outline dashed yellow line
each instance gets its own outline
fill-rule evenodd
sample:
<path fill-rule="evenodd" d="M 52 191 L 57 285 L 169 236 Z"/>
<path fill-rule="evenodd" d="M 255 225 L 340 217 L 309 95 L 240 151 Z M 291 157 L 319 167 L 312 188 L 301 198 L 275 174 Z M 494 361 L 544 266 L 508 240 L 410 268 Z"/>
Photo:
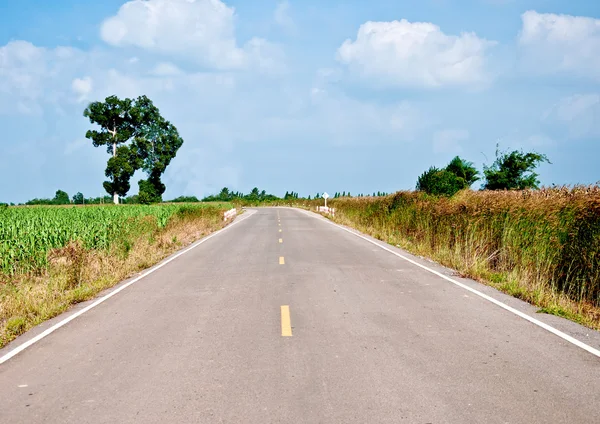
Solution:
<path fill-rule="evenodd" d="M 279 229 L 280 234 L 282 231 L 282 229 Z"/>
<path fill-rule="evenodd" d="M 283 239 L 281 238 L 279 238 L 279 242 L 280 244 L 283 243 Z"/>
<path fill-rule="evenodd" d="M 283 337 L 290 337 L 292 336 L 292 332 L 290 314 L 289 305 L 282 305 L 281 308 L 281 333 Z"/>
<path fill-rule="evenodd" d="M 282 256 L 280 256 L 279 259 L 279 263 L 280 265 L 284 265 L 285 263 L 284 257 Z"/>

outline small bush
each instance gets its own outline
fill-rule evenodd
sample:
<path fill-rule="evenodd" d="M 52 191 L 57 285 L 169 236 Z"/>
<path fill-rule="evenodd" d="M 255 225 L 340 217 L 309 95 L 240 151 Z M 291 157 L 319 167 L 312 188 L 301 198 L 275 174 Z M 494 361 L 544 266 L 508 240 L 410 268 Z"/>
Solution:
<path fill-rule="evenodd" d="M 459 177 L 452 172 L 445 170 L 441 170 L 432 166 L 428 171 L 424 172 L 418 179 L 416 187 L 418 191 L 422 191 L 429 194 L 439 196 L 452 196 L 462 189 L 467 188 L 467 183 L 463 178 Z"/>

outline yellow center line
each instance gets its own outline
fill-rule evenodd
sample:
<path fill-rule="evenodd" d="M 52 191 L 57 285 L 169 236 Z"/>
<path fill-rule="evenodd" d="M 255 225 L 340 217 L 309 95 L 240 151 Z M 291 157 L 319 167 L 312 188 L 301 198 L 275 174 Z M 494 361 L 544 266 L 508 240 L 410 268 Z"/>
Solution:
<path fill-rule="evenodd" d="M 285 263 L 284 258 L 285 257 L 281 256 L 279 258 L 279 263 L 280 265 L 284 265 Z"/>
<path fill-rule="evenodd" d="M 279 229 L 280 234 L 282 231 L 282 229 Z"/>
<path fill-rule="evenodd" d="M 279 240 L 279 243 L 283 243 L 283 239 L 281 237 Z"/>
<path fill-rule="evenodd" d="M 292 332 L 290 314 L 289 305 L 282 305 L 281 308 L 281 333 L 283 337 L 290 337 L 292 336 Z"/>

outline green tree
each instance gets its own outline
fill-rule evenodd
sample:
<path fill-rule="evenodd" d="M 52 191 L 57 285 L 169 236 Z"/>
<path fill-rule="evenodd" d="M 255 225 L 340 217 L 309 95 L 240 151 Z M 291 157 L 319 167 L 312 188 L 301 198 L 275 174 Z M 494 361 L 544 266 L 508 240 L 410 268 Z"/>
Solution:
<path fill-rule="evenodd" d="M 141 180 L 138 182 L 139 188 L 139 192 L 138 196 L 137 201 L 142 204 L 149 204 L 162 202 L 162 194 L 165 190 L 165 186 L 161 183 L 160 178 L 155 175 L 156 174 L 151 174 L 149 178 L 145 180 Z"/>
<path fill-rule="evenodd" d="M 73 200 L 73 204 L 84 204 L 84 197 L 82 193 L 80 192 L 79 192 L 75 194 L 72 199 Z"/>
<path fill-rule="evenodd" d="M 166 189 L 165 185 L 161 182 L 161 177 L 183 143 L 183 139 L 180 136 L 175 126 L 161 116 L 158 108 L 146 96 L 142 96 L 137 99 L 132 113 L 139 128 L 133 145 L 141 161 L 141 167 L 148 175 L 148 179 L 139 181 L 139 194 L 144 200 L 153 203 L 162 201 L 162 195 Z"/>
<path fill-rule="evenodd" d="M 464 160 L 458 156 L 452 159 L 445 169 L 450 172 L 454 174 L 458 177 L 463 179 L 465 183 L 465 187 L 463 188 L 469 187 L 475 182 L 479 180 L 479 173 L 472 163 Z"/>
<path fill-rule="evenodd" d="M 534 152 L 524 153 L 523 151 L 501 152 L 497 149 L 495 162 L 489 167 L 484 164 L 484 172 L 485 182 L 482 189 L 494 190 L 515 189 L 521 190 L 526 189 L 537 189 L 539 185 L 538 174 L 533 171 L 543 162 L 551 163 L 548 159 L 546 155 Z"/>
<path fill-rule="evenodd" d="M 141 96 L 136 99 L 120 99 L 116 96 L 109 96 L 102 102 L 93 102 L 85 109 L 84 114 L 93 124 L 97 124 L 101 130 L 88 130 L 85 137 L 91 139 L 95 147 L 106 146 L 108 153 L 112 155 L 107 164 L 105 175 L 110 179 L 103 184 L 108 193 L 113 195 L 113 203 L 118 203 L 119 196 L 125 197 L 130 188 L 130 180 L 136 170 L 142 168 L 149 176 L 140 186 L 142 196 L 147 202 L 160 201 L 166 188 L 161 181 L 161 176 L 183 142 L 175 127 L 161 116 L 157 107 L 145 96 Z M 126 144 L 133 139 L 132 143 Z"/>
<path fill-rule="evenodd" d="M 124 197 L 130 189 L 130 180 L 137 169 L 139 169 L 141 162 L 135 150 L 126 145 L 122 145 L 117 148 L 116 155 L 110 158 L 108 162 L 105 174 L 110 180 L 102 183 L 107 193 L 113 193 L 113 202 L 119 203 L 119 196 Z"/>
<path fill-rule="evenodd" d="M 232 197 L 232 196 L 228 188 L 226 187 L 224 187 L 221 191 L 218 196 L 219 198 L 220 199 L 224 201 L 230 200 Z"/>
<path fill-rule="evenodd" d="M 60 205 L 70 204 L 70 200 L 69 196 L 66 192 L 61 190 L 57 190 L 54 198 L 52 201 L 53 204 Z"/>
<path fill-rule="evenodd" d="M 200 202 L 200 200 L 195 196 L 180 196 L 168 202 L 179 203 L 185 203 Z"/>
<path fill-rule="evenodd" d="M 113 195 L 113 202 L 118 204 L 118 196 L 126 194 L 129 189 L 129 181 L 127 167 L 123 160 L 116 161 L 119 146 L 129 141 L 136 134 L 136 113 L 132 113 L 135 103 L 130 99 L 121 100 L 116 96 L 109 96 L 102 102 L 92 102 L 84 111 L 84 115 L 92 123 L 100 126 L 100 130 L 87 130 L 86 138 L 91 139 L 95 147 L 106 146 L 108 153 L 113 155 L 105 173 L 107 177 L 112 177 L 112 181 L 103 183 L 108 193 Z"/>
<path fill-rule="evenodd" d="M 444 169 L 440 169 L 435 167 L 431 167 L 418 178 L 416 188 L 418 191 L 422 191 L 432 195 L 445 196 L 451 196 L 465 187 L 465 182 L 463 178 L 458 177 L 453 173 Z"/>

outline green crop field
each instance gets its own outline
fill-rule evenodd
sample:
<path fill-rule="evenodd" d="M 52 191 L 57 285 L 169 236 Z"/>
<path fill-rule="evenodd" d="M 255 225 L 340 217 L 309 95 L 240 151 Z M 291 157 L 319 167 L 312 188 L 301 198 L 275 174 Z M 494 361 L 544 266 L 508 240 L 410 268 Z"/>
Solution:
<path fill-rule="evenodd" d="M 232 207 L 226 203 L 201 204 L 179 204 L 102 206 L 77 207 L 73 206 L 63 207 L 44 206 L 36 207 L 21 207 L 0 209 L 0 274 L 11 276 L 20 273 L 40 272 L 46 268 L 48 260 L 48 253 L 53 249 L 65 247 L 70 241 L 79 241 L 85 249 L 108 249 L 116 242 L 139 233 L 140 228 L 150 224 L 160 229 L 165 227 L 173 215 L 201 208 L 213 208 L 221 210 Z"/>

